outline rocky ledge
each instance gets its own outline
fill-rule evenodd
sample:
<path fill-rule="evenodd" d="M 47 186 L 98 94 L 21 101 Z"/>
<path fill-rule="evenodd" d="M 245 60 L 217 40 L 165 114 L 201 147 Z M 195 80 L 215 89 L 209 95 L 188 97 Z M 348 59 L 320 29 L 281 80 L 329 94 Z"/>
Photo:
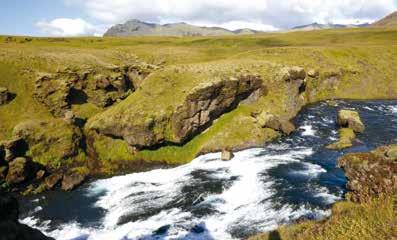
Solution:
<path fill-rule="evenodd" d="M 344 169 L 346 177 L 348 178 L 348 182 L 347 187 L 349 191 L 347 198 L 355 202 L 364 202 L 372 198 L 379 197 L 386 195 L 392 195 L 397 193 L 397 145 L 391 145 L 389 146 L 382 146 L 370 152 L 364 153 L 351 153 L 347 154 L 338 160 L 338 166 Z"/>
<path fill-rule="evenodd" d="M 123 114 L 123 109 L 111 109 L 110 114 L 101 115 L 95 118 L 87 124 L 86 130 L 114 138 L 124 140 L 131 146 L 137 149 L 150 148 L 164 143 L 183 144 L 208 127 L 213 121 L 226 112 L 231 110 L 237 106 L 241 101 L 250 97 L 259 95 L 263 92 L 261 77 L 254 75 L 242 75 L 237 77 L 233 77 L 216 82 L 197 86 L 188 93 L 180 104 L 174 106 L 172 110 L 156 116 L 141 116 L 139 112 L 135 114 Z M 117 118 L 117 121 L 113 121 L 112 118 Z"/>
<path fill-rule="evenodd" d="M 18 202 L 14 197 L 8 196 L 0 195 L 0 239 L 3 240 L 53 240 L 53 238 L 48 237 L 43 234 L 38 230 L 31 228 L 24 224 L 19 223 L 18 219 L 19 213 L 19 209 Z"/>
<path fill-rule="evenodd" d="M 63 117 L 67 111 L 71 109 L 71 105 L 80 105 L 88 102 L 100 107 L 107 107 L 120 100 L 124 99 L 132 92 L 139 87 L 143 80 L 157 67 L 153 65 L 141 63 L 131 64 L 132 65 L 89 68 L 74 69 L 66 68 L 55 73 L 40 73 L 35 83 L 34 98 L 48 107 L 53 114 L 58 117 Z"/>

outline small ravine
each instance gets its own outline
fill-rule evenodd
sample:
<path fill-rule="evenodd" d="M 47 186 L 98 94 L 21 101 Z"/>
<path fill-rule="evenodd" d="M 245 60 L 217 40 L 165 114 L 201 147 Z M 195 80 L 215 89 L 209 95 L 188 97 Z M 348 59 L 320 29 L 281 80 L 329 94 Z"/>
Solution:
<path fill-rule="evenodd" d="M 220 153 L 203 155 L 188 164 L 168 169 L 160 169 L 99 180 L 89 183 L 70 193 L 52 192 L 29 199 L 24 199 L 21 221 L 31 226 L 38 228 L 56 239 L 102 239 L 106 240 L 131 239 L 243 239 L 248 236 L 274 228 L 301 218 L 312 219 L 319 219 L 329 215 L 331 205 L 343 197 L 346 181 L 343 171 L 335 167 L 337 158 L 348 151 L 367 151 L 381 145 L 397 142 L 397 101 L 339 101 L 337 107 L 328 106 L 325 102 L 306 107 L 295 120 L 296 125 L 301 127 L 295 133 L 263 148 L 248 149 L 237 153 L 233 160 L 226 162 L 220 160 Z M 339 108 L 351 108 L 359 111 L 367 131 L 357 136 L 361 143 L 352 148 L 340 152 L 328 150 L 324 147 L 337 139 L 336 115 Z"/>

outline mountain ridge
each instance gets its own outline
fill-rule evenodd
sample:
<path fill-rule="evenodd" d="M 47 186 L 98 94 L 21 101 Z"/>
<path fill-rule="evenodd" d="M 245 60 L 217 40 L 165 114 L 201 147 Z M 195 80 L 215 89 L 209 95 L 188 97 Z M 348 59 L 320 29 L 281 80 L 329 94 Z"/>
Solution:
<path fill-rule="evenodd" d="M 184 22 L 170 23 L 164 24 L 160 24 L 145 22 L 137 19 L 133 19 L 128 21 L 123 24 L 119 24 L 115 25 L 110 28 L 105 32 L 104 36 L 209 36 L 232 35 L 241 35 L 254 34 L 260 32 L 252 29 L 246 28 L 234 30 L 230 30 L 225 28 L 217 27 L 209 27 L 192 25 Z"/>
<path fill-rule="evenodd" d="M 371 27 L 389 28 L 397 27 L 397 11 L 394 11 L 394 12 L 381 19 L 380 20 L 375 22 L 376 23 L 371 24 Z"/>

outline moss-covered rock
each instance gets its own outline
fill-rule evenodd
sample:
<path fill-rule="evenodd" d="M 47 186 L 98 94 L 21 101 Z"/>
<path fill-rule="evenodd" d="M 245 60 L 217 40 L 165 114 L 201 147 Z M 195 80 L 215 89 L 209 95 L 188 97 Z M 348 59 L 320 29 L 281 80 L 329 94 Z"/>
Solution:
<path fill-rule="evenodd" d="M 353 141 L 356 137 L 355 133 L 354 133 L 353 129 L 347 128 L 342 128 L 340 129 L 339 130 L 339 139 L 338 141 L 327 146 L 328 149 L 337 150 L 341 150 L 347 148 L 349 148 L 353 146 Z"/>
<path fill-rule="evenodd" d="M 59 168 L 63 163 L 63 161 L 77 155 L 81 143 L 82 137 L 81 131 L 77 128 L 60 119 L 56 119 L 52 120 L 29 120 L 21 123 L 16 126 L 13 131 L 13 136 L 24 139 L 27 143 L 29 147 L 28 156 L 32 157 L 34 161 L 42 164 L 51 169 Z"/>
<path fill-rule="evenodd" d="M 51 74 L 40 74 L 35 83 L 35 88 L 34 97 L 40 102 L 46 105 L 55 116 L 62 116 L 70 109 L 72 105 L 81 105 L 89 102 L 94 104 L 99 107 L 105 107 L 111 105 L 117 101 L 125 98 L 138 87 L 147 75 L 156 68 L 155 66 L 141 63 L 119 67 L 115 66 L 80 69 L 77 70 L 68 68 Z"/>
<path fill-rule="evenodd" d="M 365 130 L 365 127 L 361 120 L 361 119 L 358 112 L 357 111 L 347 110 L 343 109 L 345 110 L 340 110 L 338 113 L 337 121 L 338 125 L 343 127 L 347 127 L 351 129 L 356 132 L 361 133 Z"/>
<path fill-rule="evenodd" d="M 72 190 L 82 184 L 86 178 L 88 174 L 88 170 L 79 168 L 75 168 L 70 170 L 63 175 L 62 184 L 61 188 L 65 191 L 69 191 Z"/>
<path fill-rule="evenodd" d="M 225 112 L 235 108 L 240 101 L 247 98 L 257 90 L 261 88 L 262 81 L 259 76 L 249 75 L 239 75 L 241 76 L 224 79 L 220 78 L 218 81 L 202 84 L 192 89 L 191 88 L 184 98 L 167 106 L 155 113 L 149 113 L 148 109 L 142 110 L 138 107 L 132 101 L 125 104 L 119 105 L 93 118 L 87 125 L 87 131 L 95 131 L 104 135 L 120 138 L 124 139 L 129 145 L 139 148 L 147 148 L 161 144 L 165 142 L 171 142 L 177 144 L 182 144 L 209 126 L 209 124 Z M 124 111 L 128 107 L 128 112 Z"/>
<path fill-rule="evenodd" d="M 390 195 L 397 194 L 397 162 L 387 157 L 387 153 L 390 149 L 394 149 L 396 145 L 386 146 L 380 147 L 371 152 L 363 153 L 350 153 L 345 155 L 338 160 L 338 166 L 344 169 L 346 177 L 349 179 L 347 186 L 349 190 L 348 198 L 357 202 L 367 201 L 369 199 L 386 195 Z"/>

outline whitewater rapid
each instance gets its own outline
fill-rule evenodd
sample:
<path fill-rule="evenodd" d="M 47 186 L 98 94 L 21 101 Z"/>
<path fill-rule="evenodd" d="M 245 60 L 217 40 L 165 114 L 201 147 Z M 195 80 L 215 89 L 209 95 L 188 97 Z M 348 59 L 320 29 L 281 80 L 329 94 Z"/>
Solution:
<path fill-rule="evenodd" d="M 296 133 L 268 146 L 236 152 L 232 161 L 222 161 L 218 152 L 200 156 L 188 164 L 172 168 L 155 170 L 95 181 L 84 186 L 78 192 L 60 193 L 63 204 L 50 199 L 48 195 L 31 200 L 32 207 L 20 221 L 39 229 L 58 240 L 80 239 L 120 240 L 133 239 L 210 239 L 241 239 L 253 234 L 274 229 L 278 226 L 292 222 L 301 218 L 310 219 L 320 219 L 329 215 L 331 205 L 342 198 L 346 181 L 342 171 L 336 168 L 336 159 L 344 152 L 333 152 L 323 147 L 338 138 L 335 123 L 336 110 L 323 103 L 307 109 L 295 120 L 300 127 Z M 368 125 L 373 120 L 382 125 L 395 122 L 397 111 L 397 102 L 372 102 L 364 104 L 353 102 L 340 102 L 341 107 L 358 109 L 368 127 L 365 134 L 359 137 L 363 144 L 348 151 L 358 151 L 364 148 L 372 148 L 378 144 L 384 144 L 385 139 L 397 136 L 397 124 L 390 124 L 382 136 L 372 136 L 377 130 Z M 78 208 L 79 218 L 57 219 L 53 216 L 59 208 L 71 208 L 81 201 L 88 206 Z M 384 120 L 374 120 L 380 113 L 385 115 Z M 94 212 L 92 219 L 84 219 L 85 210 L 89 216 Z M 370 142 L 374 138 L 377 142 Z"/>

